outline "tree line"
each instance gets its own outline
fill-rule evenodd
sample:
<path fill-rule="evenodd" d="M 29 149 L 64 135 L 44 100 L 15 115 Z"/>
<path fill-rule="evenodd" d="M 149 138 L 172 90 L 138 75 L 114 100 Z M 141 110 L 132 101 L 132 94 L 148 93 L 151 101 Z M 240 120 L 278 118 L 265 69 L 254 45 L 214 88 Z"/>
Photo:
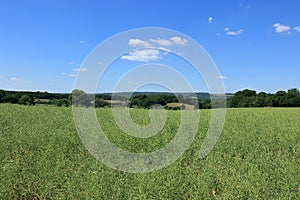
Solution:
<path fill-rule="evenodd" d="M 300 93 L 298 89 L 294 88 L 293 89 L 289 89 L 286 93 L 286 91 L 278 91 L 274 94 L 262 92 L 257 93 L 255 90 L 251 90 L 247 89 L 240 91 L 236 92 L 232 98 L 228 99 L 228 107 L 236 108 L 239 107 L 300 107 Z"/>
<path fill-rule="evenodd" d="M 123 106 L 142 108 L 146 108 L 149 109 L 152 105 L 159 104 L 167 109 L 177 109 L 173 107 L 167 107 L 168 103 L 176 103 L 193 105 L 200 109 L 211 109 L 211 100 L 206 95 L 202 96 L 198 94 L 196 96 L 192 96 L 181 94 L 176 95 L 171 93 L 134 93 L 131 97 L 123 96 L 117 96 L 113 94 L 98 94 L 94 95 L 86 93 L 81 90 L 73 90 L 71 94 L 66 93 L 62 94 L 57 93 L 39 92 L 7 91 L 0 89 L 0 103 L 7 103 L 27 105 L 43 104 L 67 107 L 71 105 L 89 107 L 109 107 L 113 104 Z M 271 93 L 260 92 L 258 93 L 254 90 L 245 89 L 227 97 L 227 107 L 233 108 L 244 107 L 300 107 L 300 93 L 298 89 L 294 88 L 287 91 L 279 91 L 273 94 Z"/>

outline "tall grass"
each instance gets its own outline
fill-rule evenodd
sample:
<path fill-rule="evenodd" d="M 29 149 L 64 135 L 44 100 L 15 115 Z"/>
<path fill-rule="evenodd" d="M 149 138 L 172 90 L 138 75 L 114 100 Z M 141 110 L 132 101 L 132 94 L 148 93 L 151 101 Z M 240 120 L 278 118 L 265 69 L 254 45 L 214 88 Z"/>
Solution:
<path fill-rule="evenodd" d="M 147 199 L 252 199 L 256 198 L 265 199 L 300 199 L 300 152 L 300 108 L 291 108 L 233 109 L 228 110 L 225 126 L 222 134 L 217 144 L 211 153 L 204 159 L 198 159 L 199 151 L 209 125 L 210 110 L 201 111 L 199 131 L 190 149 L 179 159 L 168 167 L 154 172 L 142 174 L 132 174 L 114 170 L 101 163 L 89 154 L 81 142 L 74 125 L 71 108 L 64 108 L 41 106 L 32 107 L 6 104 L 0 104 L 0 199 Z M 108 138 L 118 146 L 133 152 L 149 152 L 160 148 L 169 142 L 174 136 L 179 125 L 180 111 L 167 111 L 167 123 L 162 133 L 148 139 L 136 139 L 125 134 L 118 128 L 113 120 L 110 109 L 97 109 L 97 116 Z M 133 110 L 132 115 L 137 123 L 147 124 L 148 114 L 147 110 Z"/>

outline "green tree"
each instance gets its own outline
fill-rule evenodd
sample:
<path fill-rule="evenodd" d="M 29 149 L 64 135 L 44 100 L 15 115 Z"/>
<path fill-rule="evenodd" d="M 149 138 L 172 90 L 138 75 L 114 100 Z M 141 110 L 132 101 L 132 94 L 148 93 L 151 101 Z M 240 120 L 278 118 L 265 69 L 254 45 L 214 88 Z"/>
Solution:
<path fill-rule="evenodd" d="M 254 107 L 256 104 L 256 95 L 257 97 L 256 91 L 252 90 L 244 89 L 246 90 L 240 91 L 239 91 L 236 93 L 234 95 L 229 101 L 228 105 L 230 106 L 228 107 Z"/>
<path fill-rule="evenodd" d="M 201 109 L 203 108 L 203 104 L 204 104 L 203 100 L 199 99 L 198 99 L 197 103 L 198 101 L 198 108 Z"/>
<path fill-rule="evenodd" d="M 75 89 L 75 91 L 74 89 L 68 98 L 72 100 L 72 104 L 76 106 L 83 106 L 88 107 L 92 106 L 91 99 L 89 95 L 83 91 L 81 90 Z"/>
<path fill-rule="evenodd" d="M 53 104 L 60 107 L 66 107 L 70 106 L 70 101 L 67 99 L 56 99 L 54 100 L 53 100 L 52 104 Z"/>
<path fill-rule="evenodd" d="M 294 88 L 289 90 L 288 89 L 287 96 L 287 106 L 294 107 L 299 107 L 300 105 L 300 93 L 298 89 Z"/>
<path fill-rule="evenodd" d="M 274 98 L 275 102 L 274 100 L 275 105 L 273 106 L 280 107 L 284 107 L 288 106 L 288 99 L 287 92 L 285 91 L 277 91 L 275 95 L 275 100 Z"/>
<path fill-rule="evenodd" d="M 6 95 L 5 91 L 0 89 L 0 102 L 1 104 L 2 100 Z"/>
<path fill-rule="evenodd" d="M 18 103 L 18 99 L 19 100 L 17 96 L 18 95 L 12 94 L 7 94 L 2 98 L 2 102 L 5 103 L 10 103 L 14 104 Z"/>
<path fill-rule="evenodd" d="M 19 104 L 26 105 L 34 105 L 34 98 L 33 100 L 32 96 L 26 95 L 22 95 L 20 99 L 18 101 Z"/>
<path fill-rule="evenodd" d="M 82 106 L 88 107 L 92 106 L 91 100 L 89 95 L 83 92 L 83 93 L 79 95 L 77 100 L 78 100 L 79 105 Z"/>
<path fill-rule="evenodd" d="M 110 105 L 108 102 L 102 99 L 100 99 L 96 98 L 95 101 L 95 106 L 96 108 L 105 107 L 109 107 Z"/>
<path fill-rule="evenodd" d="M 268 105 L 267 102 L 267 94 L 264 92 L 260 92 L 260 94 L 259 92 L 257 96 L 256 105 L 254 106 L 259 107 L 266 107 Z"/>

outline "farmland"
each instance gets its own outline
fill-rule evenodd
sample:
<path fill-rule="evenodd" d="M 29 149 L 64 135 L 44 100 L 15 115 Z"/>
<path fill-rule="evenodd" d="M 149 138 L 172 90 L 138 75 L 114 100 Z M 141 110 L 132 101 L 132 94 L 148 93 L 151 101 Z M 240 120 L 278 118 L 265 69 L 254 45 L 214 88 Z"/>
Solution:
<path fill-rule="evenodd" d="M 117 171 L 106 166 L 91 156 L 81 142 L 76 130 L 72 115 L 72 108 L 44 106 L 26 106 L 6 104 L 0 104 L 0 199 L 148 199 L 300 199 L 300 108 L 250 108 L 228 109 L 225 126 L 217 144 L 209 155 L 203 159 L 198 158 L 200 148 L 209 126 L 210 110 L 201 110 L 199 131 L 191 147 L 176 161 L 166 168 L 149 173 L 135 174 Z M 162 147 L 171 140 L 179 126 L 180 111 L 167 110 L 167 122 L 162 133 L 147 139 L 139 139 L 127 136 L 119 130 L 113 120 L 110 108 L 100 108 L 95 110 L 104 131 L 110 140 L 120 147 L 136 152 L 149 152 Z M 140 109 L 132 109 L 132 116 L 135 122 L 141 124 L 149 124 L 148 110 Z"/>

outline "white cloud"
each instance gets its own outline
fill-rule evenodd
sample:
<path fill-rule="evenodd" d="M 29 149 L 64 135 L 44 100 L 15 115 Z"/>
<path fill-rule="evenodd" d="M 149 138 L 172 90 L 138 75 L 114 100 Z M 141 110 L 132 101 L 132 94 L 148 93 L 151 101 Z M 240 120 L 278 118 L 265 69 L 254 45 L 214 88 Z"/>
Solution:
<path fill-rule="evenodd" d="M 19 79 L 14 77 L 9 80 L 13 81 L 18 81 Z"/>
<path fill-rule="evenodd" d="M 9 80 L 14 81 L 21 81 L 22 79 L 17 78 L 13 77 Z"/>
<path fill-rule="evenodd" d="M 170 40 L 157 38 L 158 39 L 150 39 L 150 41 L 159 45 L 164 46 L 168 46 L 172 45 L 172 42 Z"/>
<path fill-rule="evenodd" d="M 226 79 L 228 77 L 223 76 L 219 75 L 221 76 L 216 76 L 217 79 Z"/>
<path fill-rule="evenodd" d="M 179 36 L 175 36 L 173 37 L 169 40 L 173 41 L 174 44 L 179 44 L 177 45 L 185 46 L 188 42 L 186 39 L 178 37 Z"/>
<path fill-rule="evenodd" d="M 78 75 L 76 74 L 69 74 L 70 77 L 76 77 Z"/>
<path fill-rule="evenodd" d="M 69 66 L 70 65 L 80 66 L 81 65 L 73 61 L 68 62 Z"/>
<path fill-rule="evenodd" d="M 88 70 L 88 68 L 73 68 L 72 71 L 74 72 L 70 73 L 64 73 L 66 72 L 61 73 L 61 75 L 66 76 L 72 77 L 76 77 L 77 75 L 77 73 L 82 72 L 87 72 Z M 77 65 L 76 63 L 75 65 Z"/>
<path fill-rule="evenodd" d="M 14 85 L 22 85 L 31 83 L 31 81 L 19 78 L 13 77 L 9 79 L 11 80 L 9 81 L 12 81 Z"/>
<path fill-rule="evenodd" d="M 189 42 L 185 39 L 177 36 L 175 36 L 169 39 L 163 39 L 159 38 L 155 39 L 150 39 L 147 41 L 148 40 L 134 39 L 133 38 L 129 39 L 129 40 L 128 44 L 133 47 L 154 47 L 157 45 L 161 46 L 165 46 L 178 45 L 184 46 Z"/>
<path fill-rule="evenodd" d="M 208 19 L 208 23 L 210 23 L 210 25 L 213 21 L 213 17 L 209 17 Z"/>
<path fill-rule="evenodd" d="M 169 49 L 164 47 L 158 47 L 158 50 L 164 51 L 165 55 L 166 54 L 173 52 Z"/>
<path fill-rule="evenodd" d="M 160 58 L 160 54 L 159 50 L 155 49 L 145 49 L 143 50 L 138 50 L 128 53 L 130 54 L 124 55 L 120 58 L 122 59 L 132 61 L 139 61 L 146 62 L 158 60 Z"/>
<path fill-rule="evenodd" d="M 186 39 L 176 36 L 173 37 L 169 39 L 161 39 L 161 38 L 146 40 L 136 39 L 132 39 L 134 38 L 129 39 L 129 45 L 135 47 L 154 47 L 155 45 L 166 46 L 170 46 L 174 44 L 177 45 L 185 46 L 188 42 Z"/>
<path fill-rule="evenodd" d="M 291 27 L 289 26 L 278 23 L 276 23 L 272 26 L 274 27 L 276 32 L 278 33 L 287 32 L 291 30 Z"/>
<path fill-rule="evenodd" d="M 87 42 L 82 40 L 78 42 L 81 44 L 86 44 Z"/>
<path fill-rule="evenodd" d="M 294 30 L 297 30 L 295 31 L 300 32 L 300 26 L 296 26 L 295 28 L 294 26 Z"/>
<path fill-rule="evenodd" d="M 149 47 L 150 45 L 151 44 L 147 41 L 138 39 L 129 39 L 129 45 L 135 47 L 139 46 L 144 47 Z"/>
<path fill-rule="evenodd" d="M 71 70 L 78 72 L 87 72 L 89 70 L 86 68 L 74 68 Z"/>
<path fill-rule="evenodd" d="M 145 62 L 158 60 L 158 59 L 162 58 L 162 50 L 164 55 L 165 55 L 172 52 L 169 48 L 165 48 L 169 46 L 176 45 L 185 46 L 188 42 L 186 39 L 176 36 L 173 37 L 168 39 L 157 38 L 155 39 L 144 40 L 132 38 L 130 39 L 129 40 L 128 44 L 133 47 L 143 48 L 141 49 L 135 49 L 131 52 L 127 54 L 122 56 L 121 59 L 132 61 L 140 61 Z M 145 48 L 147 49 L 142 49 Z"/>
<path fill-rule="evenodd" d="M 245 31 L 242 29 L 240 29 L 236 31 L 229 31 L 231 30 L 227 27 L 223 29 L 225 30 L 223 31 L 225 31 L 227 35 L 231 35 L 234 36 L 239 35 Z"/>

